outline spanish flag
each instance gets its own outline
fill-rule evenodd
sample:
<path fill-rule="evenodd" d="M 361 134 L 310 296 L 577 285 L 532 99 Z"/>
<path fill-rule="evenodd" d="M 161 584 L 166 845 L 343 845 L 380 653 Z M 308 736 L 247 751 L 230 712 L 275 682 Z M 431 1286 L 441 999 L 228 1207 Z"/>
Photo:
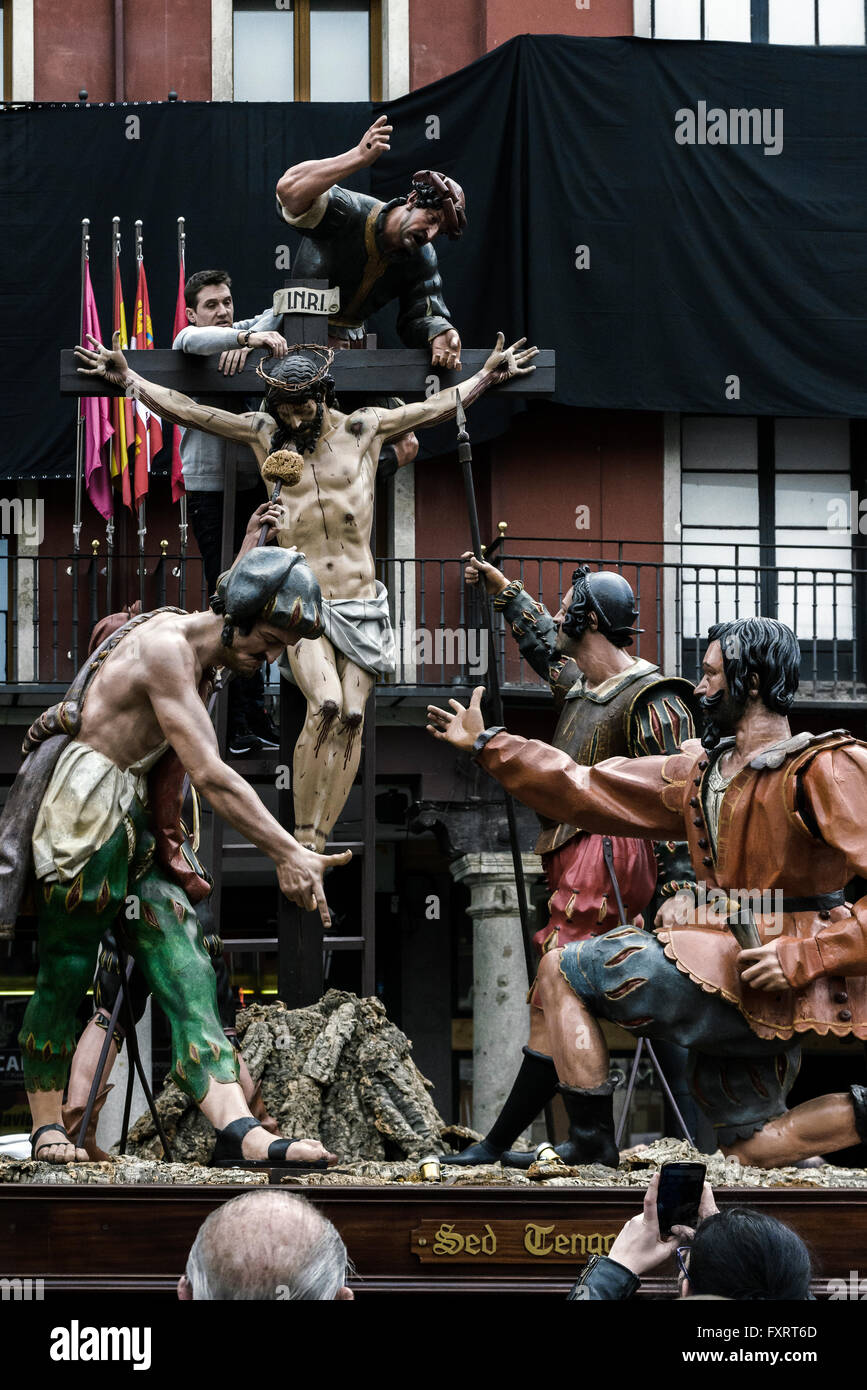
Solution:
<path fill-rule="evenodd" d="M 113 514 L 113 502 L 109 471 L 108 456 L 113 429 L 110 416 L 110 402 L 108 398 L 88 396 L 84 400 L 85 437 L 84 474 L 89 498 L 104 519 L 109 520 Z M 98 314 L 91 280 L 89 259 L 85 261 L 84 305 L 81 342 L 87 345 L 89 335 L 102 343 Z"/>
<path fill-rule="evenodd" d="M 150 464 L 163 445 L 161 420 L 138 400 L 135 404 L 134 473 L 133 490 L 136 510 L 148 491 Z M 133 334 L 130 344 L 131 349 L 146 350 L 154 348 L 154 340 L 145 270 L 143 260 L 139 260 L 139 268 L 133 320 Z"/>
<path fill-rule="evenodd" d="M 114 432 L 111 442 L 111 474 L 113 486 L 120 491 L 123 503 L 132 507 L 132 495 L 128 464 L 128 452 L 134 437 L 133 400 L 121 397 L 112 399 L 112 421 Z M 119 334 L 119 346 L 122 351 L 129 348 L 119 266 L 116 259 L 113 308 L 113 334 Z"/>

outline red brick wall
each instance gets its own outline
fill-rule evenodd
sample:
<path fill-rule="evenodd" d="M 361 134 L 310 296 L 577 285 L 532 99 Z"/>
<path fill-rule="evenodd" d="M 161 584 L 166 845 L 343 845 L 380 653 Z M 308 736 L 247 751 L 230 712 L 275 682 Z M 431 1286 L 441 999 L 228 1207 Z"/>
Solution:
<path fill-rule="evenodd" d="M 633 31 L 633 0 L 591 0 L 587 8 L 579 9 L 573 0 L 439 0 L 434 6 L 427 0 L 410 0 L 410 77 L 413 90 L 451 74 L 511 38 L 524 33 L 562 34 L 582 36 L 631 35 Z"/>
<path fill-rule="evenodd" d="M 524 33 L 582 36 L 631 35 L 633 31 L 633 0 L 590 0 L 586 8 L 579 9 L 574 0 L 486 0 L 485 50 L 489 51 L 507 40 Z"/>
<path fill-rule="evenodd" d="M 124 0 L 124 52 L 125 82 L 123 100 L 165 100 L 172 87 L 184 100 L 209 100 L 211 96 L 211 50 L 210 0 Z M 114 0 L 34 0 L 34 27 L 35 100 L 75 100 L 81 87 L 87 89 L 91 101 L 115 100 L 114 27 Z"/>

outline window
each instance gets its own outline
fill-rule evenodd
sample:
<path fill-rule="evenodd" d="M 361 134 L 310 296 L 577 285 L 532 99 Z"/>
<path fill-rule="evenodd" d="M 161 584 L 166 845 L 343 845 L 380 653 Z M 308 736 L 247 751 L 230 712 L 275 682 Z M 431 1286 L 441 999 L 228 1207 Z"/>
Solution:
<path fill-rule="evenodd" d="M 717 621 L 760 614 L 779 618 L 794 629 L 803 648 L 803 676 L 834 683 L 853 679 L 855 576 L 851 532 L 842 522 L 849 514 L 852 481 L 850 424 L 847 420 L 726 417 L 685 417 L 682 422 L 682 624 L 685 672 L 691 674 L 708 628 Z"/>
<path fill-rule="evenodd" d="M 637 36 L 660 39 L 700 39 L 799 45 L 831 44 L 836 45 L 865 45 L 865 9 L 864 0 L 634 0 L 634 31 Z"/>
<path fill-rule="evenodd" d="M 382 89 L 382 33 L 381 0 L 276 0 L 233 0 L 233 51 L 234 99 L 238 101 L 355 101 L 380 100 Z"/>

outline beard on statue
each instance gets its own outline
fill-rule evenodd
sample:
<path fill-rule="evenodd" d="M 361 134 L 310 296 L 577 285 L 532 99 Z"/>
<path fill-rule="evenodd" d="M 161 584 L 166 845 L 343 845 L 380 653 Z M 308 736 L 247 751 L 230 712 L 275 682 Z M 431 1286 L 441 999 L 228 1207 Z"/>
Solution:
<path fill-rule="evenodd" d="M 746 708 L 745 702 L 736 702 L 727 690 L 722 690 L 712 697 L 700 696 L 703 729 L 701 741 L 704 748 L 712 752 L 718 745 L 723 737 L 733 736 Z"/>

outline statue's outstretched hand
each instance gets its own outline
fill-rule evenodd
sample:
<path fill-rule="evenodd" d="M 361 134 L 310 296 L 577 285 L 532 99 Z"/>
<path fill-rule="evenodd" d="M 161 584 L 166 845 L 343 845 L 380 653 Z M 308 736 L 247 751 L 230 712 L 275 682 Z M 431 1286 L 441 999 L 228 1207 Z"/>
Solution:
<path fill-rule="evenodd" d="M 120 388 L 125 388 L 129 374 L 128 364 L 120 348 L 120 333 L 115 331 L 111 351 L 90 334 L 86 335 L 93 347 L 89 349 L 78 344 L 74 351 L 79 363 L 77 370 L 83 374 L 101 376 L 110 384 Z"/>
<path fill-rule="evenodd" d="M 387 116 L 381 115 L 366 132 L 359 143 L 357 150 L 362 166 L 368 166 L 374 163 L 382 153 L 390 149 L 390 138 L 393 128 L 388 122 Z"/>
<path fill-rule="evenodd" d="M 277 864 L 278 881 L 282 892 L 293 902 L 308 911 L 318 911 L 325 929 L 331 927 L 331 919 L 323 884 L 323 876 L 328 869 L 348 863 L 352 856 L 350 849 L 335 855 L 322 855 L 299 844 L 292 857 Z"/>
<path fill-rule="evenodd" d="M 427 708 L 428 720 L 427 731 L 434 737 L 466 751 L 471 751 L 476 740 L 486 727 L 480 706 L 485 692 L 485 686 L 477 686 L 473 692 L 469 705 L 465 708 L 455 699 L 448 700 L 454 714 L 430 704 Z"/>
<path fill-rule="evenodd" d="M 500 332 L 497 336 L 496 345 L 484 364 L 483 371 L 495 374 L 498 385 L 517 375 L 528 374 L 536 369 L 530 362 L 538 353 L 536 346 L 525 348 L 526 338 L 522 338 L 508 348 L 504 348 L 505 336 Z"/>

